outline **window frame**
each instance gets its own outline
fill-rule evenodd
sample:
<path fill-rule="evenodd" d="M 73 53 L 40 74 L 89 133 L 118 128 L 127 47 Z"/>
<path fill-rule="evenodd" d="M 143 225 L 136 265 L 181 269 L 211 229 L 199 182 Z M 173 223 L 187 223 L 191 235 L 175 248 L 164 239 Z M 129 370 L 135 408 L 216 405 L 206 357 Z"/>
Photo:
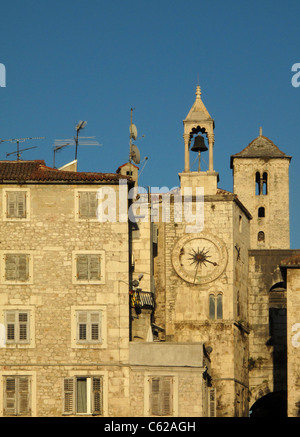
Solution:
<path fill-rule="evenodd" d="M 1 250 L 0 253 L 0 267 L 1 273 L 0 275 L 2 284 L 13 285 L 23 285 L 25 286 L 29 284 L 33 284 L 33 250 L 11 250 Z M 26 268 L 27 274 L 28 276 L 26 280 L 14 279 L 6 279 L 6 257 L 11 255 L 22 256 L 22 255 L 27 256 L 26 263 L 27 261 Z"/>
<path fill-rule="evenodd" d="M 144 372 L 144 417 L 178 417 L 178 375 L 168 372 L 161 371 L 157 372 Z M 152 407 L 151 402 L 153 396 L 151 387 L 153 379 L 157 379 L 166 378 L 170 379 L 171 387 L 169 396 L 171 397 L 170 404 L 170 414 L 162 415 L 158 415 L 152 414 Z"/>
<path fill-rule="evenodd" d="M 77 250 L 72 252 L 72 283 L 78 285 L 83 284 L 98 285 L 105 284 L 105 250 Z M 85 255 L 90 256 L 94 255 L 99 256 L 100 260 L 100 264 L 99 268 L 100 272 L 100 279 L 78 279 L 77 260 L 80 255 L 84 256 Z"/>
<path fill-rule="evenodd" d="M 220 321 L 224 320 L 224 296 L 223 292 L 218 290 L 219 291 L 210 291 L 208 297 L 208 316 L 209 320 Z M 222 312 L 221 317 L 218 317 L 218 298 L 221 297 L 221 308 Z M 211 317 L 211 297 L 215 298 L 214 299 L 214 317 Z"/>
<path fill-rule="evenodd" d="M 35 307 L 33 306 L 21 305 L 23 306 L 8 305 L 0 306 L 0 323 L 4 328 L 4 339 L 5 337 L 4 347 L 13 349 L 15 348 L 19 349 L 20 348 L 35 348 Z M 28 328 L 27 335 L 28 333 L 27 341 L 22 341 L 21 342 L 15 341 L 11 341 L 7 342 L 6 312 L 28 313 Z"/>
<path fill-rule="evenodd" d="M 75 220 L 81 222 L 98 222 L 97 213 L 97 209 L 99 205 L 99 200 L 97 194 L 99 188 L 95 188 L 85 188 L 75 189 Z M 80 197 L 81 193 L 95 193 L 96 199 L 96 213 L 95 217 L 91 216 L 81 217 L 80 214 Z"/>
<path fill-rule="evenodd" d="M 71 306 L 71 347 L 75 349 L 85 348 L 92 349 L 107 349 L 107 305 L 89 305 L 85 306 L 81 305 L 82 306 Z M 99 327 L 99 340 L 80 340 L 78 337 L 79 328 L 78 321 L 78 314 L 79 312 L 97 313 L 101 313 Z"/>
<path fill-rule="evenodd" d="M 17 187 L 13 188 L 7 188 L 3 189 L 2 198 L 3 212 L 2 210 L 3 221 L 7 221 L 20 222 L 29 221 L 30 219 L 30 189 L 28 188 L 22 188 Z M 19 192 L 24 193 L 25 197 L 25 216 L 23 217 L 9 217 L 8 214 L 8 193 L 12 193 L 10 192 Z"/>
<path fill-rule="evenodd" d="M 32 406 L 31 408 L 32 400 L 32 379 L 31 375 L 24 375 L 8 374 L 3 376 L 3 417 L 19 416 L 24 417 L 32 416 Z M 9 399 L 12 399 L 12 395 L 10 398 L 8 397 L 7 382 L 9 379 L 14 380 L 15 387 L 13 403 L 14 403 L 14 407 L 9 408 L 7 405 Z M 26 397 L 27 397 L 26 401 L 27 403 L 26 408 L 27 412 L 22 412 L 22 399 L 25 392 Z M 28 390 L 21 390 L 21 379 L 27 379 Z M 15 410 L 10 412 L 6 410 Z"/>
<path fill-rule="evenodd" d="M 6 340 L 6 344 L 11 344 L 15 345 L 22 344 L 30 344 L 30 310 L 12 309 L 7 309 L 5 310 L 4 311 L 5 320 Z M 21 338 L 20 325 L 24 323 L 26 327 L 26 339 L 22 340 Z M 9 332 L 8 325 L 10 324 L 14 325 L 14 339 L 10 339 L 8 338 Z M 26 314 L 27 318 L 26 322 L 21 322 L 23 321 L 20 322 L 19 318 L 20 314 Z M 9 314 L 14 314 L 15 321 L 13 322 L 9 322 L 8 319 Z"/>
<path fill-rule="evenodd" d="M 94 371 L 90 372 L 82 371 L 72 371 L 69 375 L 64 377 L 62 383 L 62 415 L 89 416 L 98 416 L 103 417 L 107 415 L 107 372 L 100 372 Z M 77 395 L 78 390 L 77 387 L 77 381 L 83 379 L 89 380 L 87 395 L 86 399 L 87 403 L 87 409 L 90 407 L 89 411 L 85 412 L 78 412 Z M 102 405 L 100 409 L 95 411 L 93 407 L 95 404 L 95 394 L 100 392 L 99 404 Z M 100 390 L 94 390 L 94 382 L 96 379 L 100 379 Z"/>

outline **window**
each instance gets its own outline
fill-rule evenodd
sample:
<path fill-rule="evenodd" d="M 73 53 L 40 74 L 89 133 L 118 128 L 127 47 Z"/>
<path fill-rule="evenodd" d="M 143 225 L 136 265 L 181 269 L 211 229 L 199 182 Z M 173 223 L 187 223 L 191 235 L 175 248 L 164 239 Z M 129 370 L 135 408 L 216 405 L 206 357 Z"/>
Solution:
<path fill-rule="evenodd" d="M 263 174 L 262 183 L 262 193 L 263 195 L 267 195 L 268 193 L 268 175 L 265 171 Z"/>
<path fill-rule="evenodd" d="M 79 206 L 78 210 L 79 218 L 82 219 L 96 218 L 97 216 L 97 192 L 95 191 L 79 191 L 78 194 Z"/>
<path fill-rule="evenodd" d="M 103 349 L 107 348 L 107 305 L 88 306 L 80 305 L 78 306 L 71 306 L 71 347 L 75 349 Z"/>
<path fill-rule="evenodd" d="M 77 311 L 77 343 L 102 343 L 101 332 L 101 318 L 102 314 L 101 311 Z"/>
<path fill-rule="evenodd" d="M 4 416 L 27 416 L 31 414 L 30 405 L 30 400 L 31 376 L 23 376 L 4 376 L 4 407 L 3 412 Z"/>
<path fill-rule="evenodd" d="M 259 207 L 258 210 L 258 217 L 260 218 L 265 217 L 265 208 L 263 207 Z"/>
<path fill-rule="evenodd" d="M 17 281 L 24 282 L 28 281 L 29 277 L 29 256 L 25 254 L 5 254 L 5 281 Z"/>
<path fill-rule="evenodd" d="M 150 377 L 150 415 L 159 416 L 168 416 L 173 415 L 173 378 L 170 376 L 162 376 L 158 377 Z"/>
<path fill-rule="evenodd" d="M 85 254 L 83 255 L 77 255 L 77 279 L 80 280 L 101 280 L 101 258 L 99 255 Z"/>
<path fill-rule="evenodd" d="M 223 317 L 223 297 L 222 293 L 214 294 L 216 293 L 211 293 L 209 296 L 209 318 L 212 320 L 218 319 L 222 319 Z"/>
<path fill-rule="evenodd" d="M 256 182 L 256 195 L 260 195 L 261 193 L 261 187 L 260 178 L 261 180 L 260 176 L 260 173 L 258 172 L 256 172 L 255 180 Z"/>
<path fill-rule="evenodd" d="M 211 388 L 208 389 L 209 399 L 209 417 L 216 417 L 216 389 L 211 387 Z"/>
<path fill-rule="evenodd" d="M 94 284 L 103 284 L 105 281 L 105 268 L 104 251 L 83 251 L 79 252 L 73 252 L 73 283 Z"/>
<path fill-rule="evenodd" d="M 103 415 L 103 376 L 75 376 L 64 379 L 64 403 L 63 410 L 65 414 L 80 414 Z"/>
<path fill-rule="evenodd" d="M 259 231 L 258 233 L 258 237 L 257 238 L 258 242 L 264 242 L 265 240 L 265 235 L 263 231 Z"/>
<path fill-rule="evenodd" d="M 260 172 L 256 172 L 255 179 L 256 185 L 256 189 L 255 191 L 256 195 L 267 195 L 268 193 L 268 175 L 265 171 L 262 176 L 262 178 Z"/>
<path fill-rule="evenodd" d="M 29 343 L 30 340 L 29 335 L 29 311 L 21 311 L 17 310 L 13 311 L 12 310 L 8 311 L 5 311 L 5 316 L 6 338 L 6 343 Z"/>
<path fill-rule="evenodd" d="M 3 190 L 3 219 L 6 221 L 12 221 L 29 220 L 29 199 L 30 201 L 29 193 L 29 189 L 12 188 Z"/>
<path fill-rule="evenodd" d="M 10 191 L 8 192 L 7 193 L 7 201 L 6 210 L 7 218 L 25 218 L 26 216 L 26 192 L 22 191 Z"/>

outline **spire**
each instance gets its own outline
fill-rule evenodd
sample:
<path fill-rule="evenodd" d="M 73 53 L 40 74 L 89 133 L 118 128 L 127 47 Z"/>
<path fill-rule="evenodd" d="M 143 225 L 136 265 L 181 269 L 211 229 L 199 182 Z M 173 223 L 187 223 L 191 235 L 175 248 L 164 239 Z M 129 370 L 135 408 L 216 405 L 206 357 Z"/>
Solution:
<path fill-rule="evenodd" d="M 213 173 L 213 155 L 214 133 L 214 121 L 211 117 L 204 104 L 201 97 L 201 89 L 199 83 L 196 88 L 196 98 L 186 118 L 183 122 L 184 126 L 185 159 L 185 173 L 190 171 L 189 157 L 189 153 L 190 143 L 193 136 L 197 133 L 201 132 L 206 135 L 209 145 L 209 171 Z"/>

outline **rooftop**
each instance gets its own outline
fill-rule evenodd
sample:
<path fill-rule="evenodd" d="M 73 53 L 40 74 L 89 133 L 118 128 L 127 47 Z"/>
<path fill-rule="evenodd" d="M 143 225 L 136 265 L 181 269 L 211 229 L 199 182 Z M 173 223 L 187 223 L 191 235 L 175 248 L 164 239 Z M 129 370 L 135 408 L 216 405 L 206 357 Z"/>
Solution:
<path fill-rule="evenodd" d="M 232 169 L 233 158 L 284 158 L 291 159 L 291 157 L 287 155 L 283 152 L 268 138 L 260 134 L 259 136 L 249 143 L 247 147 L 246 147 L 240 152 L 231 156 L 231 167 Z"/>
<path fill-rule="evenodd" d="M 30 182 L 85 182 L 89 183 L 96 182 L 117 182 L 121 179 L 130 180 L 130 177 L 122 176 L 121 174 L 109 173 L 83 172 L 69 171 L 56 169 L 46 166 L 45 161 L 41 160 L 27 161 L 20 160 L 18 161 L 0 161 L 0 183 L 11 182 L 23 183 Z"/>

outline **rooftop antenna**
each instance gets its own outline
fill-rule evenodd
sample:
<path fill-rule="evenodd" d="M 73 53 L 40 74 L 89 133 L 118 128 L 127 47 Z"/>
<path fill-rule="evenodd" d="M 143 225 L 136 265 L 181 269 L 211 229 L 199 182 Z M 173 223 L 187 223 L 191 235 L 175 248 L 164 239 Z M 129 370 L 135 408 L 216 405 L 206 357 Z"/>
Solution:
<path fill-rule="evenodd" d="M 78 147 L 79 145 L 84 146 L 101 146 L 102 144 L 95 140 L 95 136 L 91 136 L 81 137 L 79 139 L 79 132 L 86 126 L 87 122 L 85 121 L 79 121 L 75 127 L 76 131 L 76 135 L 72 138 L 64 139 L 57 139 L 55 140 L 54 149 L 54 162 L 53 166 L 55 167 L 55 153 L 65 147 L 71 145 L 71 146 L 75 145 L 75 160 L 77 160 L 78 151 Z"/>
<path fill-rule="evenodd" d="M 19 143 L 22 142 L 29 140 L 38 139 L 43 139 L 46 137 L 28 137 L 26 138 L 22 138 L 10 139 L 4 140 L 0 139 L 0 143 L 5 142 L 9 142 L 16 143 L 17 145 L 17 151 L 9 154 L 16 154 L 17 156 L 17 161 L 19 161 L 20 157 Z M 27 149 L 23 149 L 23 151 L 26 150 L 30 149 L 29 148 Z"/>
<path fill-rule="evenodd" d="M 75 150 L 75 160 L 77 160 L 78 145 L 78 141 L 79 135 L 80 130 L 84 129 L 87 123 L 87 121 L 79 121 L 75 128 L 76 130 L 76 136 L 74 138 L 76 147 Z"/>
<path fill-rule="evenodd" d="M 65 143 L 67 144 L 57 145 L 55 143 L 53 151 L 53 168 L 55 168 L 55 153 L 60 150 L 69 145 L 71 144 L 69 143 Z"/>
<path fill-rule="evenodd" d="M 130 132 L 130 144 L 129 159 L 129 163 L 132 163 L 132 161 L 136 164 L 140 164 L 140 153 L 138 147 L 134 144 L 133 144 L 132 140 L 137 140 L 138 135 L 136 126 L 132 123 L 132 115 L 134 108 L 131 108 L 131 116 L 129 132 Z"/>
<path fill-rule="evenodd" d="M 34 147 L 30 147 L 28 148 L 22 149 L 16 152 L 6 153 L 6 157 L 10 156 L 11 155 L 17 155 L 19 157 L 21 156 L 21 152 L 25 151 L 30 149 L 37 148 L 35 145 Z"/>

